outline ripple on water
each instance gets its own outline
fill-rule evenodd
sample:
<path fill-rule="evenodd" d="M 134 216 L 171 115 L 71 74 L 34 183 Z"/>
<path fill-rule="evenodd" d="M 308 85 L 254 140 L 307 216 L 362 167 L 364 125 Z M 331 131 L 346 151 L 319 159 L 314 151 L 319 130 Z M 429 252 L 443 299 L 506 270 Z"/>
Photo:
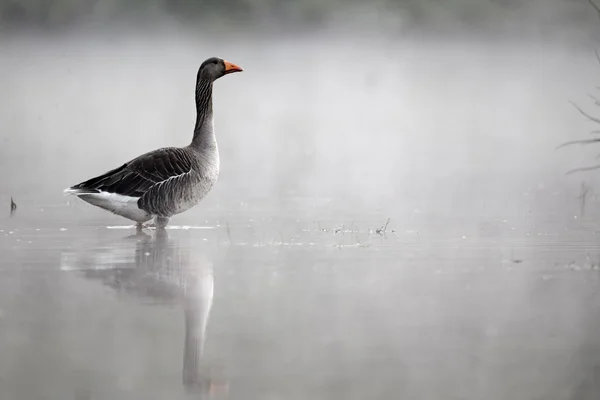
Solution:
<path fill-rule="evenodd" d="M 179 226 L 175 225 L 173 226 L 168 226 L 164 229 L 169 230 L 211 230 L 216 228 L 212 226 L 193 226 L 185 225 Z M 137 227 L 134 225 L 126 225 L 124 226 L 109 226 L 105 227 L 108 229 L 119 230 L 123 230 L 134 229 Z M 154 228 L 144 228 L 147 229 L 156 229 Z"/>

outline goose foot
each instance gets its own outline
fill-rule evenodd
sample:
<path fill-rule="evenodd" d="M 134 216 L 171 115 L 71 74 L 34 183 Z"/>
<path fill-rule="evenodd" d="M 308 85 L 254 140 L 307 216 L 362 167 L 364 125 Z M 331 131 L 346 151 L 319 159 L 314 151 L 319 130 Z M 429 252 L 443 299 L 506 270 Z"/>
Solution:
<path fill-rule="evenodd" d="M 170 219 L 169 217 L 164 217 L 156 216 L 153 225 L 158 229 L 164 229 L 167 225 Z"/>
<path fill-rule="evenodd" d="M 156 226 L 154 222 L 143 224 L 145 223 L 137 223 L 136 226 L 136 230 L 139 232 L 143 230 L 144 229 L 149 229 L 156 228 Z"/>
<path fill-rule="evenodd" d="M 156 216 L 153 222 L 145 223 L 147 224 L 141 223 L 137 223 L 136 226 L 136 231 L 140 231 L 144 229 L 150 229 L 154 228 L 159 229 L 164 229 L 168 223 L 170 219 L 169 217 L 160 217 Z"/>

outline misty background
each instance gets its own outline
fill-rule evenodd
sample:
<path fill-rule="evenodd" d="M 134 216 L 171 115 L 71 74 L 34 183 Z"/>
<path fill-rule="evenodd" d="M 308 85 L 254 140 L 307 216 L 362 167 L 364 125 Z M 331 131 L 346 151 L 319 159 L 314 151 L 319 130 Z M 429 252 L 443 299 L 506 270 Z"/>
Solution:
<path fill-rule="evenodd" d="M 591 112 L 595 106 L 588 96 L 600 79 L 600 68 L 593 53 L 600 38 L 600 19 L 587 1 L 412 1 L 338 2 L 233 1 L 187 2 L 2 1 L 3 29 L 0 38 L 0 90 L 0 161 L 4 171 L 0 191 L 25 201 L 41 193 L 59 202 L 62 189 L 112 168 L 144 152 L 158 147 L 188 144 L 194 121 L 194 79 L 199 63 L 215 54 L 245 67 L 243 74 L 218 81 L 215 86 L 215 124 L 222 159 L 220 182 L 204 203 L 223 205 L 265 199 L 274 202 L 300 197 L 358 212 L 382 211 L 382 217 L 406 218 L 418 209 L 440 214 L 491 213 L 516 215 L 545 205 L 550 208 L 572 203 L 582 179 L 593 179 L 593 173 L 564 177 L 565 171 L 595 162 L 595 146 L 554 149 L 563 141 L 587 137 L 591 124 L 568 103 L 572 101 Z"/>

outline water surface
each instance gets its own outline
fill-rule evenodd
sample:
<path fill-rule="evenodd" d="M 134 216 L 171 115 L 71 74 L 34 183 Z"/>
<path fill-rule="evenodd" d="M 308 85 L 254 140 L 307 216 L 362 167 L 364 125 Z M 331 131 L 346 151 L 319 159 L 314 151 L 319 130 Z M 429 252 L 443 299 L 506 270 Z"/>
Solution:
<path fill-rule="evenodd" d="M 591 399 L 598 395 L 598 288 L 600 263 L 596 234 L 589 220 L 551 221 L 539 226 L 516 220 L 455 220 L 444 229 L 432 225 L 426 215 L 413 219 L 413 229 L 391 220 L 384 234 L 375 232 L 384 221 L 373 215 L 338 224 L 299 219 L 294 222 L 250 211 L 224 223 L 175 224 L 167 231 L 138 233 L 122 219 L 87 207 L 56 203 L 54 207 L 20 209 L 12 216 L 2 216 L 0 234 L 0 390 L 3 399 L 129 399 L 226 398 L 361 399 L 365 398 L 466 399 Z"/>

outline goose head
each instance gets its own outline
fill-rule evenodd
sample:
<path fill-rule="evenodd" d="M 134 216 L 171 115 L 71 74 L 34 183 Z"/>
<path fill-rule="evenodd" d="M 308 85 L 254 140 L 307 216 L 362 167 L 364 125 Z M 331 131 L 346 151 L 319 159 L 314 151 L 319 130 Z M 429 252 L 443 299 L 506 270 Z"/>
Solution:
<path fill-rule="evenodd" d="M 244 71 L 242 68 L 232 63 L 217 57 L 211 57 L 203 62 L 200 67 L 198 71 L 198 80 L 207 80 L 212 82 L 225 75 L 232 73 Z"/>

